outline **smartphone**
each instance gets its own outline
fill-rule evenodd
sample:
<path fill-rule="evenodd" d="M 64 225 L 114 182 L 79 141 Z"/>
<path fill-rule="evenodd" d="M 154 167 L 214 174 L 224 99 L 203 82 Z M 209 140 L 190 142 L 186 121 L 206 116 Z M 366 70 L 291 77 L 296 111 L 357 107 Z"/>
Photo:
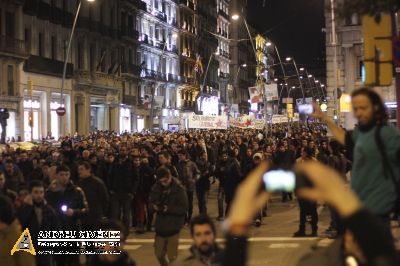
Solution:
<path fill-rule="evenodd" d="M 278 170 L 271 170 L 266 172 L 263 176 L 263 183 L 266 190 L 267 191 L 271 192 L 280 191 L 287 192 L 291 192 L 295 189 L 296 183 L 296 175 L 293 171 L 280 169 L 276 169 Z"/>
<path fill-rule="evenodd" d="M 298 107 L 299 113 L 303 114 L 307 114 L 308 115 L 314 113 L 314 109 L 312 104 L 300 104 Z"/>

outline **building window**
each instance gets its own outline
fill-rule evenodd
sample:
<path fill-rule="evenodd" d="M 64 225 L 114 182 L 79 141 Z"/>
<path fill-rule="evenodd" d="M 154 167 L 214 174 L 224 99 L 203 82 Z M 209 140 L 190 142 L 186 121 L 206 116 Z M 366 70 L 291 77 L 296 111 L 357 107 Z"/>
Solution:
<path fill-rule="evenodd" d="M 56 36 L 52 36 L 51 39 L 51 58 L 54 60 L 58 59 L 57 58 L 57 41 Z"/>
<path fill-rule="evenodd" d="M 27 51 L 30 55 L 31 49 L 31 32 L 30 30 L 26 28 L 24 32 L 24 38 L 26 46 Z"/>
<path fill-rule="evenodd" d="M 14 38 L 15 36 L 15 16 L 14 14 L 10 12 L 6 12 L 6 23 L 5 21 L 6 30 L 5 34 L 6 36 Z"/>
<path fill-rule="evenodd" d="M 43 34 L 41 33 L 39 33 L 38 40 L 38 54 L 39 56 L 43 56 Z"/>
<path fill-rule="evenodd" d="M 8 83 L 7 81 L 8 95 L 10 96 L 14 96 L 14 67 L 12 65 L 8 65 L 7 72 L 7 77 Z"/>

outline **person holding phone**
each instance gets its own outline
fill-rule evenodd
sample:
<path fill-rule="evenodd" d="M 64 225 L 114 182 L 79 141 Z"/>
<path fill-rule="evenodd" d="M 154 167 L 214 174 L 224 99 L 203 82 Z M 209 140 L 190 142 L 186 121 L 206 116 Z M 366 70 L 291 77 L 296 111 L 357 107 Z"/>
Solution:
<path fill-rule="evenodd" d="M 395 128 L 388 125 L 388 115 L 384 104 L 381 98 L 376 92 L 369 88 L 362 88 L 352 92 L 352 104 L 354 115 L 358 121 L 358 127 L 353 130 L 345 130 L 340 127 L 323 112 L 316 103 L 314 106 L 316 110 L 312 116 L 319 119 L 326 124 L 338 142 L 345 146 L 353 160 L 352 171 L 351 187 L 356 193 L 366 208 L 370 209 L 373 213 L 381 217 L 385 221 L 389 232 L 390 224 L 389 214 L 396 208 L 400 206 L 400 132 Z"/>
<path fill-rule="evenodd" d="M 352 255 L 361 265 L 378 265 L 393 266 L 397 265 L 394 245 L 390 237 L 385 233 L 385 229 L 380 220 L 364 207 L 354 192 L 347 188 L 341 176 L 334 170 L 315 161 L 311 160 L 297 166 L 295 173 L 303 173 L 309 186 L 297 186 L 297 193 L 300 198 L 311 201 L 321 201 L 333 206 L 344 221 L 353 238 L 353 242 L 357 244 L 358 249 L 349 248 L 345 250 L 344 255 Z M 264 162 L 251 172 L 238 188 L 229 213 L 223 225 L 226 235 L 226 246 L 222 266 L 244 266 L 247 262 L 247 239 L 253 218 L 259 209 L 268 201 L 270 194 L 265 190 L 259 191 L 263 181 L 262 177 L 269 170 L 269 163 Z M 323 258 L 315 251 L 300 260 L 299 265 L 346 265 L 346 256 L 341 257 L 339 253 L 335 253 Z"/>

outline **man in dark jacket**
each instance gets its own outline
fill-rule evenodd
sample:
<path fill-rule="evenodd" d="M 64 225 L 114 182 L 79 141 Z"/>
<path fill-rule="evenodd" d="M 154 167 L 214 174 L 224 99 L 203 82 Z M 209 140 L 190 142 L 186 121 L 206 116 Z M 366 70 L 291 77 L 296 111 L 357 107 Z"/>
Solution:
<path fill-rule="evenodd" d="M 67 231 L 79 231 L 81 228 L 81 220 L 88 211 L 88 205 L 83 190 L 79 187 L 74 185 L 70 178 L 70 171 L 68 167 L 64 165 L 59 165 L 56 170 L 56 178 L 49 187 L 45 197 L 50 206 L 54 208 L 61 223 L 62 230 Z M 66 255 L 57 255 L 56 258 L 57 266 L 69 265 L 79 265 L 79 255 L 73 255 L 70 254 Z"/>
<path fill-rule="evenodd" d="M 12 190 L 7 188 L 5 182 L 6 184 L 5 176 L 3 172 L 0 172 L 0 195 L 3 195 L 9 198 L 12 203 L 14 204 L 17 197 L 17 193 L 16 192 Z"/>
<path fill-rule="evenodd" d="M 33 164 L 31 160 L 29 160 L 28 155 L 26 151 L 22 151 L 19 157 L 21 158 L 17 164 L 18 168 L 19 168 L 23 175 L 25 180 L 28 181 L 31 174 L 34 169 Z"/>
<path fill-rule="evenodd" d="M 156 234 L 154 247 L 156 256 L 160 264 L 163 266 L 167 265 L 176 259 L 179 239 L 179 234 L 184 224 L 188 206 L 187 196 L 183 187 L 177 179 L 173 178 L 168 168 L 164 167 L 161 167 L 156 171 L 157 181 L 153 187 L 150 196 L 150 203 L 152 207 L 157 213 L 155 224 L 155 230 Z M 167 261 L 166 255 L 169 257 Z"/>
<path fill-rule="evenodd" d="M 189 156 L 185 150 L 181 150 L 178 154 L 179 158 L 178 170 L 179 178 L 186 190 L 188 201 L 188 213 L 186 219 L 187 224 L 191 219 L 193 211 L 193 199 L 196 181 L 200 178 L 200 172 L 195 163 L 188 158 Z"/>
<path fill-rule="evenodd" d="M 142 208 L 147 210 L 146 227 L 147 231 L 151 231 L 153 218 L 153 211 L 149 204 L 149 196 L 152 188 L 155 182 L 155 176 L 154 169 L 150 167 L 148 159 L 149 158 L 143 157 L 141 158 L 140 173 L 141 178 L 138 185 L 138 192 L 137 197 L 142 199 L 144 202 L 137 201 L 138 205 L 138 208 Z M 140 213 L 138 210 L 138 217 Z M 139 206 L 141 204 L 145 206 Z"/>
<path fill-rule="evenodd" d="M 196 163 L 197 166 L 200 171 L 200 177 L 198 181 L 197 179 L 196 186 L 196 196 L 197 194 L 199 213 L 202 214 L 207 214 L 207 192 L 209 191 L 210 187 L 210 178 L 212 174 L 212 168 L 210 163 L 209 163 L 207 154 L 204 150 L 200 156 Z"/>
<path fill-rule="evenodd" d="M 108 192 L 104 183 L 101 179 L 93 175 L 92 172 L 91 165 L 86 161 L 80 161 L 78 168 L 80 179 L 77 184 L 84 192 L 88 203 L 89 209 L 87 215 L 83 218 L 82 222 L 82 226 L 84 230 L 90 230 L 103 218 L 104 218 L 107 211 L 109 200 Z"/>
<path fill-rule="evenodd" d="M 132 164 L 128 158 L 127 147 L 121 147 L 120 150 L 119 158 L 114 161 L 111 172 L 110 177 L 110 181 L 111 185 L 110 189 L 111 199 L 111 218 L 119 220 L 121 216 L 121 209 L 122 211 L 122 219 L 126 227 L 130 228 L 131 203 L 134 196 L 133 193 L 134 182 L 131 171 L 132 171 Z"/>
<path fill-rule="evenodd" d="M 39 231 L 57 231 L 61 229 L 58 219 L 54 210 L 51 206 L 47 204 L 44 198 L 44 191 L 45 193 L 44 185 L 41 181 L 35 180 L 30 183 L 30 194 L 24 199 L 24 203 L 17 212 L 17 216 L 20 221 L 22 228 L 29 228 L 30 233 L 32 237 L 34 247 L 38 250 L 37 242 Z M 36 259 L 37 266 L 51 266 L 55 265 L 54 257 L 51 255 L 45 255 L 37 254 Z"/>

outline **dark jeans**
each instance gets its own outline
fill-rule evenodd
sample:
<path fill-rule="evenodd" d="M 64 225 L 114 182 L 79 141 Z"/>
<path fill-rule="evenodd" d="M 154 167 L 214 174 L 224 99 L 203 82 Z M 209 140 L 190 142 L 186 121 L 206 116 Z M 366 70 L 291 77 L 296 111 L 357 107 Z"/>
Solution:
<path fill-rule="evenodd" d="M 317 207 L 317 203 L 308 201 L 300 200 L 299 199 L 300 213 L 300 221 L 299 230 L 301 231 L 305 231 L 305 229 L 306 219 L 309 214 L 311 217 L 311 221 L 312 231 L 317 231 L 318 229 L 318 220 Z"/>
<path fill-rule="evenodd" d="M 231 203 L 234 197 L 234 190 L 232 189 L 224 189 L 225 193 L 226 210 L 225 213 L 226 217 L 228 214 L 230 209 Z"/>
<path fill-rule="evenodd" d="M 121 211 L 122 213 L 122 220 L 125 225 L 125 226 L 129 228 L 130 224 L 131 203 L 132 199 L 133 198 L 129 197 L 127 193 L 116 193 L 111 195 L 111 217 L 114 219 L 121 220 Z"/>
<path fill-rule="evenodd" d="M 2 126 L 2 130 L 0 139 L 0 143 L 4 144 L 5 143 L 6 133 L 6 126 L 3 126 L 2 124 L 1 128 Z"/>
<path fill-rule="evenodd" d="M 188 210 L 186 218 L 186 222 L 190 222 L 191 218 L 192 218 L 193 210 L 193 200 L 194 192 L 192 191 L 187 191 L 186 194 L 187 192 L 188 206 Z"/>
<path fill-rule="evenodd" d="M 218 216 L 219 218 L 223 218 L 224 216 L 224 203 L 225 193 L 223 187 L 220 185 L 218 189 Z"/>
<path fill-rule="evenodd" d="M 199 213 L 202 214 L 207 214 L 207 210 L 206 197 L 207 190 L 201 188 L 197 188 L 196 191 L 197 198 L 198 202 Z"/>

